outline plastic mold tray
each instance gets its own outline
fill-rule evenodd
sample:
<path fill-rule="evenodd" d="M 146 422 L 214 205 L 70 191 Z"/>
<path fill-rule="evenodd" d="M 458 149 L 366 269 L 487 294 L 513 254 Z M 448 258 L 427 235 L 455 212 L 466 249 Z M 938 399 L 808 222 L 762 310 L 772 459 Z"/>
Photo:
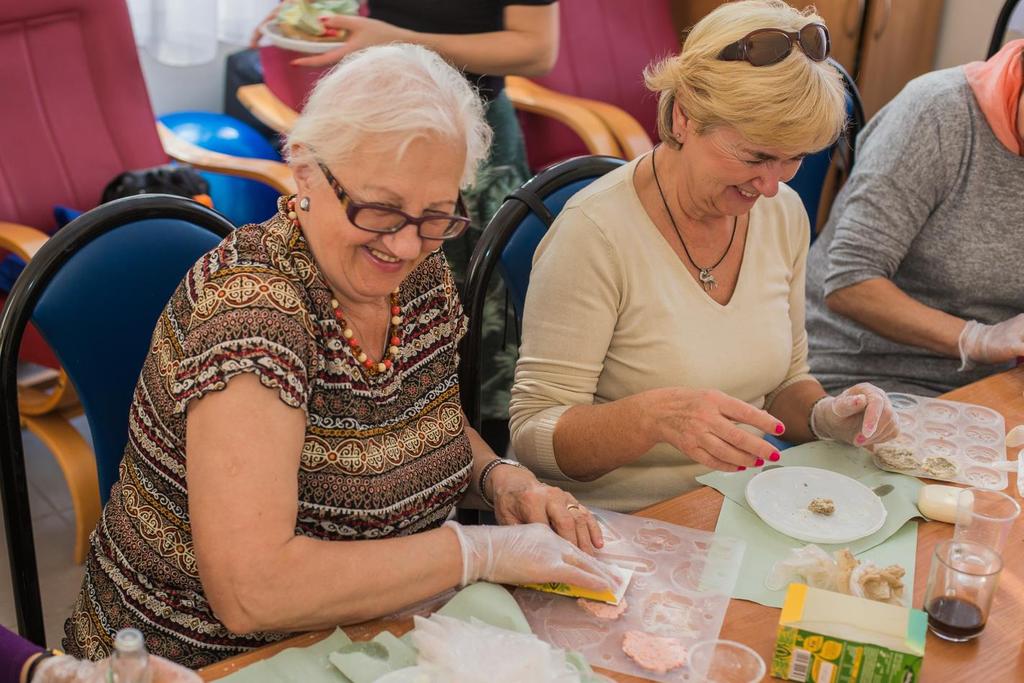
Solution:
<path fill-rule="evenodd" d="M 627 631 L 642 631 L 653 635 L 678 639 L 688 648 L 700 641 L 718 637 L 736 580 L 745 547 L 744 541 L 654 520 L 602 511 L 594 510 L 605 534 L 605 547 L 597 554 L 601 559 L 634 571 L 633 579 L 625 595 L 627 610 L 616 620 L 601 619 L 582 609 L 576 599 L 524 589 L 516 589 L 514 596 L 526 615 L 534 634 L 555 646 L 582 653 L 591 665 L 656 681 L 681 681 L 696 683 L 704 679 L 703 673 L 690 670 L 688 665 L 660 674 L 640 667 L 622 651 L 622 640 Z"/>
<path fill-rule="evenodd" d="M 889 393 L 900 424 L 901 434 L 895 439 L 875 447 L 873 457 L 875 464 L 882 469 L 920 477 L 955 482 L 988 489 L 1001 490 L 1008 486 L 1008 473 L 998 465 L 1007 462 L 1004 419 L 998 412 L 983 406 L 922 397 L 903 393 Z"/>

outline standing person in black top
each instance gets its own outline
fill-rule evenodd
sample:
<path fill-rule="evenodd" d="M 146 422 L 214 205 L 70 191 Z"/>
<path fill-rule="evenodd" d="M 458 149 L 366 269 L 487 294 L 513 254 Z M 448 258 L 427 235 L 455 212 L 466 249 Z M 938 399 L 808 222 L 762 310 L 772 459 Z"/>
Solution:
<path fill-rule="evenodd" d="M 444 243 L 444 249 L 459 285 L 462 289 L 470 255 L 484 227 L 509 193 L 523 184 L 530 176 L 522 134 L 512 103 L 504 92 L 504 75 L 539 76 L 552 70 L 558 53 L 558 3 L 554 0 L 368 0 L 369 17 L 340 15 L 324 20 L 324 27 L 349 32 L 343 45 L 328 52 L 295 60 L 295 66 L 323 66 L 333 64 L 349 53 L 369 46 L 397 42 L 415 43 L 429 48 L 466 73 L 467 79 L 477 87 L 485 103 L 487 120 L 495 132 L 489 158 L 480 168 L 476 184 L 463 196 L 474 224 L 461 238 Z M 485 302 L 483 324 L 482 436 L 500 456 L 508 446 L 508 407 L 517 353 L 515 346 L 507 342 L 506 330 L 510 308 L 505 305 L 505 293 L 499 277 L 494 280 Z"/>

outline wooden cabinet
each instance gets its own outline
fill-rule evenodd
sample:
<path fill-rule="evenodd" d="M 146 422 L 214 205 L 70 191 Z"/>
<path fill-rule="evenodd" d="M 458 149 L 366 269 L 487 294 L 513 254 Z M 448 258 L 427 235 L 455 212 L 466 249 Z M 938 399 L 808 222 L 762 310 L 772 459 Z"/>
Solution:
<path fill-rule="evenodd" d="M 865 113 L 869 118 L 898 93 L 909 80 L 932 70 L 943 8 L 940 0 L 870 0 L 868 4 L 860 48 L 860 58 L 856 79 L 864 105 Z"/>
<path fill-rule="evenodd" d="M 846 68 L 852 75 L 856 69 L 856 61 L 862 28 L 866 0 L 817 0 L 814 4 L 818 12 L 828 26 L 832 42 L 832 57 Z M 798 2 L 788 2 L 799 9 L 804 5 Z"/>
<path fill-rule="evenodd" d="M 832 41 L 832 56 L 844 66 L 850 73 L 854 71 L 865 9 L 865 0 L 817 0 L 813 3 L 829 28 Z M 723 4 L 723 0 L 671 0 L 674 20 L 677 28 L 682 31 L 694 24 L 716 7 Z M 788 3 L 798 8 L 804 7 L 807 3 L 792 1 Z"/>
<path fill-rule="evenodd" d="M 902 89 L 909 80 L 932 69 L 943 8 L 944 0 L 816 0 L 814 4 L 828 26 L 832 39 L 832 56 L 853 74 L 864 101 L 865 113 L 869 118 Z M 671 0 L 675 24 L 681 30 L 691 26 L 722 2 L 718 0 Z M 794 7 L 801 8 L 807 5 L 808 1 L 789 1 Z"/>

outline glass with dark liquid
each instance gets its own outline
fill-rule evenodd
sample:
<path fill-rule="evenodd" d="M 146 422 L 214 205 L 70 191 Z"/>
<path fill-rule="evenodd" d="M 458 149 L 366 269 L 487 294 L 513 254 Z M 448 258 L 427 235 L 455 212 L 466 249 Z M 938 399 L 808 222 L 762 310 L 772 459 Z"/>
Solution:
<path fill-rule="evenodd" d="M 947 540 L 936 545 L 932 559 L 923 607 L 927 613 L 929 629 L 940 638 L 955 642 L 963 642 L 978 636 L 985 626 L 1002 567 L 1002 558 L 993 548 L 975 542 L 956 540 Z"/>

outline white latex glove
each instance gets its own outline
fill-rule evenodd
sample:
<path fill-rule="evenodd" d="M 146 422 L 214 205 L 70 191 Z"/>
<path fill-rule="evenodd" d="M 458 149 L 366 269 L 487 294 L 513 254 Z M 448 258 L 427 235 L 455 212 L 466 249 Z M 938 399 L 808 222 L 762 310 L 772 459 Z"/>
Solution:
<path fill-rule="evenodd" d="M 899 429 L 891 403 L 883 390 L 869 383 L 861 383 L 849 388 L 836 397 L 826 397 L 815 404 L 810 417 L 811 432 L 822 439 L 831 439 L 858 446 L 865 446 L 890 440 L 899 435 Z"/>
<path fill-rule="evenodd" d="M 967 322 L 959 337 L 958 345 L 962 362 L 960 370 L 971 369 L 976 363 L 985 364 L 994 364 L 1007 362 L 1024 355 L 1024 313 L 997 324 L 988 325 L 972 320 Z"/>
<path fill-rule="evenodd" d="M 559 536 L 546 525 L 538 523 L 503 526 L 464 526 L 450 520 L 443 525 L 452 529 L 458 537 L 462 554 L 462 586 L 483 580 L 495 583 L 519 585 L 531 583 L 562 582 L 593 590 L 615 589 L 619 580 L 614 569 L 583 551 Z"/>
<path fill-rule="evenodd" d="M 30 683 L 107 683 L 110 665 L 107 659 L 96 662 L 80 660 L 70 656 L 60 656 L 43 659 L 36 668 Z M 202 679 L 194 672 L 162 658 L 150 655 L 149 659 L 150 683 L 202 683 Z"/>

